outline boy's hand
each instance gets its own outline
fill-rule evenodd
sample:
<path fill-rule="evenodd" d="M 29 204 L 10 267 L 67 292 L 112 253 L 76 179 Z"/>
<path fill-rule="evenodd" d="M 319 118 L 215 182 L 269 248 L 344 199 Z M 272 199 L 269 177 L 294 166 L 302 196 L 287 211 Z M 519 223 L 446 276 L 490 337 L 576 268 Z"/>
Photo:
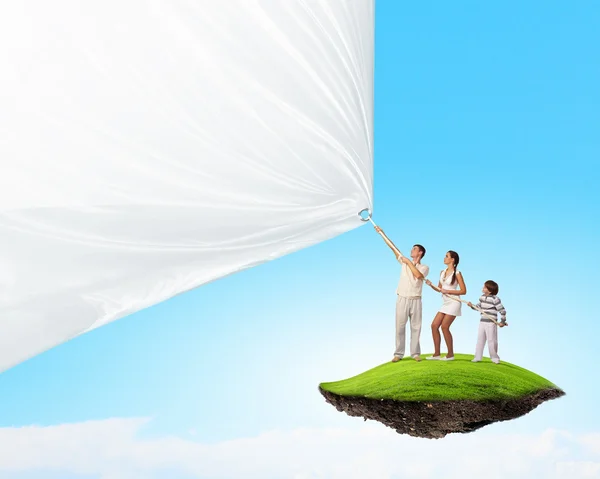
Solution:
<path fill-rule="evenodd" d="M 470 308 L 474 310 L 475 310 L 475 308 L 471 302 L 469 302 L 467 303 Z"/>

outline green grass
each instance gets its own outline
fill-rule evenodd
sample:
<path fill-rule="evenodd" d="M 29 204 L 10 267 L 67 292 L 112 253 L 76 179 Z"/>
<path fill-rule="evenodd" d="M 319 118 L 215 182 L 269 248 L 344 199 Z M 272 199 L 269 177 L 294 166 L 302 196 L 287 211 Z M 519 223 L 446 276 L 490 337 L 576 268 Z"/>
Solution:
<path fill-rule="evenodd" d="M 554 384 L 539 375 L 520 367 L 503 361 L 499 364 L 494 364 L 487 357 L 478 363 L 472 363 L 473 355 L 455 354 L 455 361 L 433 361 L 424 359 L 427 355 L 422 355 L 422 362 L 417 362 L 408 356 L 396 363 L 388 362 L 348 379 L 332 382 L 326 382 L 319 384 L 322 389 L 342 396 L 363 397 L 375 399 L 391 399 L 401 401 L 475 400 L 506 399 L 518 398 L 548 388 L 558 388 Z"/>

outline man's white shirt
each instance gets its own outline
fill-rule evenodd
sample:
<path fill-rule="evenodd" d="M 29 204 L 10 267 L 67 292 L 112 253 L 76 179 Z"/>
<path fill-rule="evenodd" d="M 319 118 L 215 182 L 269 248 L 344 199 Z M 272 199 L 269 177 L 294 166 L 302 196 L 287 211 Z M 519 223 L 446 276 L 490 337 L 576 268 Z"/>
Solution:
<path fill-rule="evenodd" d="M 415 278 L 408 265 L 402 262 L 400 258 L 397 259 L 401 264 L 401 273 L 399 283 L 396 291 L 398 296 L 405 297 L 421 297 L 424 280 L 420 280 Z M 429 269 L 427 265 L 419 263 L 414 266 L 422 273 L 424 277 L 428 277 Z"/>

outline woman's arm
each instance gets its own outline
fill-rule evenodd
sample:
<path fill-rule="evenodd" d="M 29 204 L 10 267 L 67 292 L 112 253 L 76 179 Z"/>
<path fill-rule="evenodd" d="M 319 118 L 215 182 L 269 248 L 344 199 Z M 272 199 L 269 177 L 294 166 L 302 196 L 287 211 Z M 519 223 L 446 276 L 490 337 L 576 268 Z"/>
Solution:
<path fill-rule="evenodd" d="M 459 272 L 456 276 L 457 280 L 459 284 L 460 288 L 459 290 L 445 290 L 441 291 L 445 294 L 452 295 L 462 295 L 466 294 L 467 290 L 464 280 L 462 276 L 462 273 Z"/>

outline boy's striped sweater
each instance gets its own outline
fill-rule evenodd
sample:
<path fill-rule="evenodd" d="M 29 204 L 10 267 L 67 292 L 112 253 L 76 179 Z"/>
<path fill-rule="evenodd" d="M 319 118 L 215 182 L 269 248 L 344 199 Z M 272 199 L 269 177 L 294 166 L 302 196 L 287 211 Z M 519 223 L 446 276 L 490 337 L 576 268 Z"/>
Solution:
<path fill-rule="evenodd" d="M 495 295 L 481 295 L 479 302 L 476 306 L 487 314 L 485 315 L 481 314 L 481 321 L 486 322 L 492 322 L 489 317 L 497 318 L 497 314 L 500 313 L 501 317 L 501 322 L 506 324 L 506 310 L 503 305 L 499 297 Z"/>

